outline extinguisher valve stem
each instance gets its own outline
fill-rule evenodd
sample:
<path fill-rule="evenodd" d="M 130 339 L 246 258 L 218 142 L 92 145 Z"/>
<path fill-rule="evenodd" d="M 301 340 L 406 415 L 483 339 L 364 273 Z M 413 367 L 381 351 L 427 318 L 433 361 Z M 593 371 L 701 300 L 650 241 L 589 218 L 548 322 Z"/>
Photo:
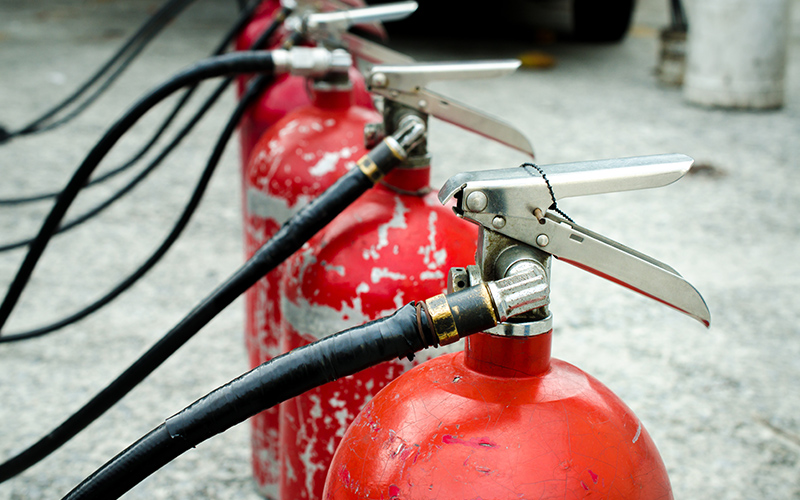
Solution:
<path fill-rule="evenodd" d="M 441 294 L 425 300 L 425 307 L 434 331 L 440 345 L 447 345 L 469 335 L 490 329 L 514 316 L 540 308 L 549 303 L 549 287 L 545 276 L 538 272 L 527 272 L 492 282 L 483 283 L 445 295 Z"/>
<path fill-rule="evenodd" d="M 424 139 L 427 131 L 427 126 L 424 119 L 415 114 L 408 114 L 401 119 L 398 125 L 396 132 L 391 136 L 403 150 L 401 161 L 408 157 L 408 153 Z"/>
<path fill-rule="evenodd" d="M 425 136 L 427 128 L 423 119 L 415 115 L 409 115 L 402 119 L 395 133 L 385 138 L 371 149 L 369 153 L 360 159 L 356 163 L 360 170 L 374 183 L 378 182 L 396 166 L 407 159 L 409 153 Z"/>
<path fill-rule="evenodd" d="M 549 304 L 549 288 L 546 277 L 541 273 L 534 271 L 513 275 L 503 279 L 486 283 L 497 309 L 497 315 L 501 323 L 512 317 L 544 306 Z"/>

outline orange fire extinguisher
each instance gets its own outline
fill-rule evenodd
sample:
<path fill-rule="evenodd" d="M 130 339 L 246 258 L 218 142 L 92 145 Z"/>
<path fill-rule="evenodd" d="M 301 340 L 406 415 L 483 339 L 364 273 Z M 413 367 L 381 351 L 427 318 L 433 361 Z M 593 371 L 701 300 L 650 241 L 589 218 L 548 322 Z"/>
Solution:
<path fill-rule="evenodd" d="M 490 313 L 499 326 L 467 338 L 464 351 L 439 357 L 418 366 L 391 383 L 366 405 L 345 434 L 336 452 L 326 480 L 324 499 L 537 498 L 581 498 L 652 499 L 673 498 L 667 473 L 654 443 L 634 413 L 604 385 L 577 367 L 550 357 L 552 318 L 548 309 L 551 257 L 555 257 L 662 302 L 708 325 L 711 317 L 701 295 L 671 267 L 581 227 L 559 212 L 555 204 L 558 198 L 661 186 L 679 179 L 689 168 L 693 160 L 683 155 L 654 156 L 547 166 L 525 165 L 520 168 L 459 174 L 451 178 L 439 193 L 441 202 L 455 197 L 457 215 L 480 226 L 475 265 L 450 270 L 450 296 L 435 297 L 424 302 L 427 319 L 433 325 L 440 344 L 448 344 L 473 330 Z M 457 298 L 459 290 L 481 289 L 471 303 Z"/>

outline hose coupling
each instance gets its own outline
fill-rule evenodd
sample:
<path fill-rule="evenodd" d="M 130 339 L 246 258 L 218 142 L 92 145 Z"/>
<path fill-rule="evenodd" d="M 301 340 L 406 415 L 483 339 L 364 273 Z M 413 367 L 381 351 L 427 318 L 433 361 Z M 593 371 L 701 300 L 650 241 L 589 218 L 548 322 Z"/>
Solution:
<path fill-rule="evenodd" d="M 360 159 L 356 163 L 360 170 L 375 183 L 379 182 L 389 171 L 408 158 L 408 153 L 425 138 L 427 127 L 424 120 L 418 116 L 412 114 L 405 117 L 400 122 L 397 130 L 391 135 L 386 137 L 371 149 L 369 153 Z"/>
<path fill-rule="evenodd" d="M 525 272 L 527 273 L 512 275 L 503 279 L 486 283 L 487 287 L 496 307 L 496 312 L 500 322 L 504 322 L 512 317 L 544 306 L 549 304 L 549 288 L 546 277 L 542 274 L 537 272 Z"/>
<path fill-rule="evenodd" d="M 346 74 L 352 64 L 352 58 L 348 52 L 342 49 L 330 50 L 318 47 L 294 47 L 288 50 L 284 49 L 273 50 L 272 54 L 276 73 L 289 73 L 300 76 L 309 77 L 320 77 L 331 74 Z"/>
<path fill-rule="evenodd" d="M 408 156 L 408 152 L 413 149 L 425 138 L 427 130 L 427 124 L 423 118 L 415 114 L 408 114 L 400 119 L 397 129 L 390 137 L 404 150 L 404 159 Z"/>
<path fill-rule="evenodd" d="M 549 304 L 549 288 L 546 277 L 540 272 L 530 271 L 491 282 L 483 283 L 448 294 L 437 295 L 424 301 L 425 311 L 429 318 L 429 323 L 438 340 L 439 345 L 448 345 L 462 338 L 491 328 L 511 317 L 525 313 Z"/>

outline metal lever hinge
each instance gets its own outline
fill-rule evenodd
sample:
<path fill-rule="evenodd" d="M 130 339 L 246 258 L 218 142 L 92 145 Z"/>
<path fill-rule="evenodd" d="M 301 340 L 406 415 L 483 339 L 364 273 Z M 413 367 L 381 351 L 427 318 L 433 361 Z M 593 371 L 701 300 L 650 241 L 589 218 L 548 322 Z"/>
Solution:
<path fill-rule="evenodd" d="M 514 72 L 520 65 L 519 60 L 488 61 L 425 63 L 385 65 L 374 66 L 367 78 L 370 91 L 392 101 L 399 103 L 506 145 L 534 157 L 533 148 L 525 135 L 512 125 L 500 119 L 450 99 L 425 88 L 429 82 L 447 80 L 499 77 Z"/>
<path fill-rule="evenodd" d="M 450 178 L 439 193 L 439 199 L 444 203 L 451 198 L 456 197 L 456 213 L 463 218 L 474 222 L 489 230 L 543 251 L 561 260 L 622 285 L 688 314 L 708 326 L 710 322 L 710 313 L 701 295 L 672 267 L 547 211 L 556 200 L 564 197 L 579 196 L 664 186 L 677 180 L 687 172 L 693 161 L 689 156 L 673 154 L 564 164 L 539 167 L 544 175 L 521 168 L 461 173 Z"/>

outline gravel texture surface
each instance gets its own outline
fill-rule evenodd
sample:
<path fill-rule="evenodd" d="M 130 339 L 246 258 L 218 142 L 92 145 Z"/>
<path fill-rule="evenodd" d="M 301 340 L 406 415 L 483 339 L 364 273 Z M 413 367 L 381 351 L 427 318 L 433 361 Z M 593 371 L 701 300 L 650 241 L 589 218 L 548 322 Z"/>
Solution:
<path fill-rule="evenodd" d="M 676 498 L 800 499 L 800 342 L 797 315 L 800 292 L 800 222 L 800 2 L 795 0 L 785 108 L 768 112 L 737 112 L 699 108 L 683 102 L 680 90 L 659 86 L 654 76 L 658 29 L 667 23 L 666 1 L 640 0 L 632 33 L 622 44 L 607 45 L 401 40 L 396 46 L 422 60 L 514 57 L 529 49 L 548 51 L 558 62 L 552 70 L 523 70 L 501 80 L 436 84 L 434 89 L 509 120 L 532 138 L 540 164 L 672 152 L 686 153 L 706 167 L 667 188 L 566 200 L 558 205 L 580 224 L 675 266 L 704 296 L 713 316 L 710 330 L 671 310 L 562 263 L 554 263 L 552 305 L 556 322 L 555 355 L 581 367 L 611 387 L 641 417 L 667 463 Z M 100 313 L 45 338 L 0 347 L 0 460 L 20 451 L 62 421 L 121 372 L 242 262 L 238 147 L 231 144 L 194 220 L 166 258 L 142 281 Z M 144 184 L 98 219 L 53 240 L 3 333 L 48 323 L 96 298 L 139 264 L 158 244 L 182 208 L 235 99 L 230 91 L 174 156 Z M 69 92 L 102 62 L 158 4 L 153 0 L 0 2 L 0 122 L 16 127 Z M 51 457 L 0 487 L 0 499 L 58 498 L 124 447 L 181 408 L 247 369 L 242 338 L 243 304 L 238 300 L 119 404 Z M 61 188 L 101 133 L 139 94 L 209 52 L 236 15 L 232 2 L 201 0 L 164 32 L 105 97 L 72 124 L 47 134 L 16 140 L 0 147 L 0 198 Z M 192 450 L 130 492 L 126 498 L 258 498 L 250 476 L 248 430 L 244 424 Z M 447 125 L 434 122 L 431 132 L 436 187 L 457 171 L 516 166 L 524 157 Z M 0 244 L 34 235 L 49 204 L 0 208 Z M 129 156 L 154 127 L 161 108 L 135 128 L 103 165 L 110 168 Z M 77 214 L 129 179 L 131 174 L 81 195 L 71 214 Z M 0 284 L 9 283 L 25 253 L 20 250 L 0 254 Z"/>

